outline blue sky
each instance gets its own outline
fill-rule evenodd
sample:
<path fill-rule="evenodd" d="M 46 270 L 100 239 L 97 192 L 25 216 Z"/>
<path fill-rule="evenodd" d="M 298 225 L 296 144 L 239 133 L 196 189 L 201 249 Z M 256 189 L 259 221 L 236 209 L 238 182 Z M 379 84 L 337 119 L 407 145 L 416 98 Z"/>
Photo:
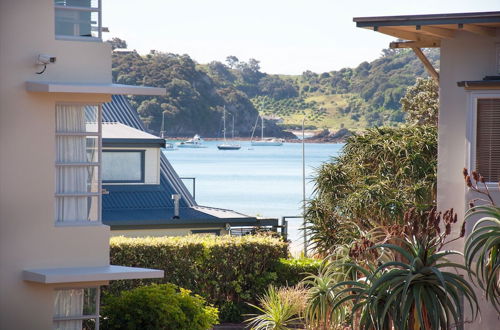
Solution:
<path fill-rule="evenodd" d="M 181 54 L 188 54 L 199 63 L 206 63 L 215 60 L 224 61 L 228 55 L 235 55 L 241 60 L 256 59 L 261 62 L 262 71 L 269 73 L 299 74 L 306 70 L 321 72 L 356 66 L 363 61 L 376 59 L 383 48 L 387 47 L 392 38 L 375 32 L 357 28 L 352 21 L 353 17 L 481 11 L 500 11 L 500 0 L 336 0 L 156 0 L 103 0 L 103 24 L 112 32 L 104 34 L 104 38 L 119 37 L 127 41 L 129 48 L 135 49 L 140 53 L 148 53 L 151 49 Z"/>

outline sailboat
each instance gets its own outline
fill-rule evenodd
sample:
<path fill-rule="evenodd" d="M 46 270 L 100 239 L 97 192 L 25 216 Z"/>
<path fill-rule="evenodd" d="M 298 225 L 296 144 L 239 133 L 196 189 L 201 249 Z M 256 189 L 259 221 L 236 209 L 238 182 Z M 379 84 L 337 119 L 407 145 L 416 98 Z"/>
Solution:
<path fill-rule="evenodd" d="M 254 141 L 252 140 L 251 143 L 252 146 L 282 146 L 283 144 L 283 139 L 277 138 L 264 138 L 264 118 L 260 115 L 261 121 L 261 139 L 259 140 Z M 253 131 L 255 131 L 256 126 L 258 121 L 258 117 Z M 253 139 L 253 132 L 252 134 L 252 139 Z"/>
<path fill-rule="evenodd" d="M 220 150 L 238 150 L 242 147 L 238 144 L 228 143 L 226 139 L 226 111 L 224 106 L 223 117 L 223 121 L 224 125 L 223 127 L 224 143 L 216 146 Z M 233 141 L 234 139 L 234 117 L 233 115 L 232 136 Z"/>

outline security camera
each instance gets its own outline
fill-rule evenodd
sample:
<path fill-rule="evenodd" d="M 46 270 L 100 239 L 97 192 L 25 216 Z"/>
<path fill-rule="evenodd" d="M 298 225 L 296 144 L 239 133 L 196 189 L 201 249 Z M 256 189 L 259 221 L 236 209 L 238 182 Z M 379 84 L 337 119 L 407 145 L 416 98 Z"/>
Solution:
<path fill-rule="evenodd" d="M 40 54 L 38 55 L 37 64 L 44 65 L 57 62 L 56 61 L 56 57 L 51 55 L 45 54 Z"/>

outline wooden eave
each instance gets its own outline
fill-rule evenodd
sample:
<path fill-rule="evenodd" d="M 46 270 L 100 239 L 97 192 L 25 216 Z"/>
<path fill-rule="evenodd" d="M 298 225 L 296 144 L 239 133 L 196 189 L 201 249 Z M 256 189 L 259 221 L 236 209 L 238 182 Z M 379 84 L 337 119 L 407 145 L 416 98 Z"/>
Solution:
<path fill-rule="evenodd" d="M 439 47 L 442 40 L 454 38 L 457 31 L 465 31 L 476 34 L 495 37 L 500 26 L 500 12 L 480 12 L 478 13 L 444 14 L 424 15 L 367 17 L 358 17 L 353 19 L 357 27 L 369 29 L 403 40 L 402 42 L 391 43 L 391 47 L 396 48 L 417 48 Z"/>

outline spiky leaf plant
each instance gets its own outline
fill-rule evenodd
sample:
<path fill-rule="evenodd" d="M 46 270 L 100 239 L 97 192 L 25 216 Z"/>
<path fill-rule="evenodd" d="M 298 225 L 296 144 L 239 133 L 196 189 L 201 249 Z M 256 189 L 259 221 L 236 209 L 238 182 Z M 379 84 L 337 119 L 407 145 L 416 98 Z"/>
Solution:
<path fill-rule="evenodd" d="M 345 281 L 336 285 L 343 289 L 336 295 L 334 308 L 338 308 L 347 302 L 354 303 L 353 314 L 359 313 L 359 326 L 363 329 L 422 329 L 447 329 L 464 321 L 462 317 L 464 310 L 461 301 L 462 297 L 471 310 L 474 319 L 478 312 L 478 302 L 471 285 L 455 272 L 449 271 L 450 268 L 467 269 L 462 264 L 448 260 L 448 256 L 461 256 L 461 253 L 454 251 L 439 251 L 445 243 L 445 239 L 451 232 L 451 225 L 458 221 L 452 211 L 448 211 L 442 216 L 434 210 L 422 214 L 412 208 L 405 216 L 405 225 L 402 229 L 404 239 L 394 239 L 401 244 L 381 244 L 367 248 L 380 250 L 389 249 L 399 256 L 395 261 L 385 262 L 378 267 L 358 267 L 358 271 L 366 277 L 361 281 Z M 441 233 L 440 224 L 446 229 Z"/>
<path fill-rule="evenodd" d="M 286 330 L 291 329 L 301 320 L 301 316 L 304 306 L 303 299 L 305 295 L 301 288 L 291 287 L 293 288 L 282 288 L 278 289 L 270 284 L 267 290 L 258 300 L 260 306 L 249 304 L 261 313 L 254 316 L 247 320 L 251 328 L 257 330 Z"/>
<path fill-rule="evenodd" d="M 467 214 L 466 219 L 474 216 L 480 214 L 488 216 L 482 218 L 475 224 L 471 233 L 468 237 L 466 241 L 464 250 L 466 265 L 470 270 L 474 270 L 478 280 L 479 285 L 484 291 L 486 295 L 486 299 L 490 301 L 500 314 L 500 208 L 490 205 L 472 207 Z M 473 265 L 475 261 L 475 268 Z"/>
<path fill-rule="evenodd" d="M 475 270 L 475 275 L 481 288 L 485 293 L 486 299 L 490 301 L 500 314 L 500 208 L 495 203 L 487 186 L 483 177 L 478 172 L 473 171 L 469 177 L 468 171 L 464 169 L 464 177 L 466 184 L 471 190 L 486 197 L 482 201 L 487 203 L 482 205 L 476 205 L 472 202 L 471 207 L 467 212 L 465 216 L 466 221 L 481 217 L 475 224 L 470 235 L 468 237 L 465 244 L 464 250 L 466 266 L 470 270 L 469 275 L 473 275 Z M 479 188 L 479 184 L 483 185 L 484 189 Z M 475 276 L 470 276 L 473 281 Z"/>

